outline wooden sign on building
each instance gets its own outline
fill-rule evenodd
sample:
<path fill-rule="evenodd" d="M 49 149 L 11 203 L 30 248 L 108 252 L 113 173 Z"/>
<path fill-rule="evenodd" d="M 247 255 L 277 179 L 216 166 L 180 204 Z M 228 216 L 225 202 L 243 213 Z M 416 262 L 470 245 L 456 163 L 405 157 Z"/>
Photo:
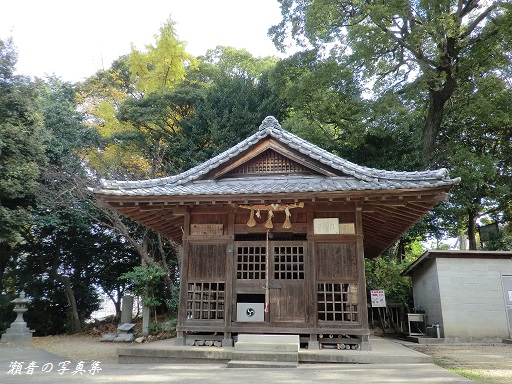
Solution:
<path fill-rule="evenodd" d="M 191 224 L 190 229 L 190 234 L 193 235 L 214 236 L 218 236 L 223 235 L 223 224 Z"/>

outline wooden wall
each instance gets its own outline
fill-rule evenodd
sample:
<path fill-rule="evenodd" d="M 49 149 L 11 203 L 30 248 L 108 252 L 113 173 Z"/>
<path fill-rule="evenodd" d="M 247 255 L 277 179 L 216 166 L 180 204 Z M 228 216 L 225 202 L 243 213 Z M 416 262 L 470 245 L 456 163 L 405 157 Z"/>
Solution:
<path fill-rule="evenodd" d="M 305 333 L 333 329 L 345 332 L 365 333 L 368 327 L 365 323 L 365 309 L 364 262 L 363 258 L 361 214 L 352 206 L 343 206 L 337 211 L 327 204 L 310 204 L 301 209 L 292 209 L 292 229 L 281 228 L 285 218 L 284 212 L 275 212 L 271 233 L 303 234 L 300 240 L 286 242 L 270 239 L 268 280 L 275 288 L 270 290 L 270 314 L 265 316 L 265 323 L 239 324 L 236 318 L 237 297 L 246 297 L 251 294 L 264 296 L 265 272 L 265 258 L 261 255 L 251 259 L 238 253 L 252 253 L 244 250 L 245 245 L 253 249 L 266 250 L 264 223 L 268 213 L 264 211 L 254 227 L 246 226 L 251 211 L 234 206 L 214 207 L 197 207 L 187 217 L 184 232 L 184 250 L 182 269 L 182 286 L 180 312 L 179 329 L 212 330 L 214 325 L 218 331 L 242 331 L 275 329 L 279 332 L 293 332 L 304 327 Z M 340 223 L 354 223 L 355 233 L 346 235 L 314 234 L 312 221 L 316 218 L 338 218 Z M 220 233 L 202 236 L 191 234 L 189 229 L 196 224 L 214 224 L 223 226 Z M 297 264 L 292 257 L 277 254 L 286 251 L 286 246 L 300 247 L 303 259 Z M 239 234 L 254 234 L 251 241 L 235 238 Z M 302 273 L 296 273 L 297 268 L 303 268 Z"/>

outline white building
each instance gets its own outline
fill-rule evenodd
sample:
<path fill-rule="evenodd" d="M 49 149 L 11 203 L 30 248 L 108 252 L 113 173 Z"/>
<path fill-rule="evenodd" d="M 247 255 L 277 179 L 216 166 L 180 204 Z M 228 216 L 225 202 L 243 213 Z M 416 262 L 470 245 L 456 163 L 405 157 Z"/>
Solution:
<path fill-rule="evenodd" d="M 512 252 L 487 251 L 428 250 L 401 274 L 412 278 L 414 305 L 417 307 L 421 306 L 425 311 L 427 326 L 439 322 L 441 336 L 447 341 L 471 341 L 478 342 L 499 341 L 512 338 Z"/>

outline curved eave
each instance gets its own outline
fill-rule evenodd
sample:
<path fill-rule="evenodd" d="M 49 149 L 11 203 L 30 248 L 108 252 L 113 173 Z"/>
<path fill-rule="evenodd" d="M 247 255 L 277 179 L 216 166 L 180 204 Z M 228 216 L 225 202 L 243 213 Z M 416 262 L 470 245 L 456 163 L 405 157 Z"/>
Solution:
<path fill-rule="evenodd" d="M 260 204 L 266 202 L 273 203 L 277 202 L 288 203 L 292 202 L 342 204 L 353 204 L 362 207 L 365 256 L 371 258 L 378 256 L 438 203 L 448 198 L 448 191 L 451 185 L 446 185 L 433 188 L 411 189 L 352 191 L 284 193 L 262 194 L 228 195 L 174 196 L 125 196 L 96 194 L 107 204 L 124 215 L 179 243 L 183 240 L 184 212 L 200 207 L 204 211 L 221 208 L 232 209 L 239 204 Z"/>

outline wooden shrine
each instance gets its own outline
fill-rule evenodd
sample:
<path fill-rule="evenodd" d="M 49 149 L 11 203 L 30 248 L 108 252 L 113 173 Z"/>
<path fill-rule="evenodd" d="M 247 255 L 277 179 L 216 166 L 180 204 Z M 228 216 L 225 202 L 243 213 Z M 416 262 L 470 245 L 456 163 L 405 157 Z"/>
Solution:
<path fill-rule="evenodd" d="M 221 337 L 224 345 L 233 345 L 233 339 L 240 333 L 269 334 L 298 334 L 310 348 L 316 348 L 330 338 L 340 342 L 348 339 L 357 340 L 361 349 L 370 349 L 364 266 L 364 257 L 375 258 L 439 202 L 447 199 L 449 190 L 459 179 L 450 179 L 445 169 L 419 172 L 394 172 L 361 167 L 336 156 L 282 129 L 275 118 L 267 116 L 257 132 L 237 145 L 200 165 L 178 175 L 143 181 L 104 181 L 94 193 L 112 208 L 181 244 L 180 277 L 180 303 L 177 329 L 179 342 L 185 344 L 187 337 Z"/>

